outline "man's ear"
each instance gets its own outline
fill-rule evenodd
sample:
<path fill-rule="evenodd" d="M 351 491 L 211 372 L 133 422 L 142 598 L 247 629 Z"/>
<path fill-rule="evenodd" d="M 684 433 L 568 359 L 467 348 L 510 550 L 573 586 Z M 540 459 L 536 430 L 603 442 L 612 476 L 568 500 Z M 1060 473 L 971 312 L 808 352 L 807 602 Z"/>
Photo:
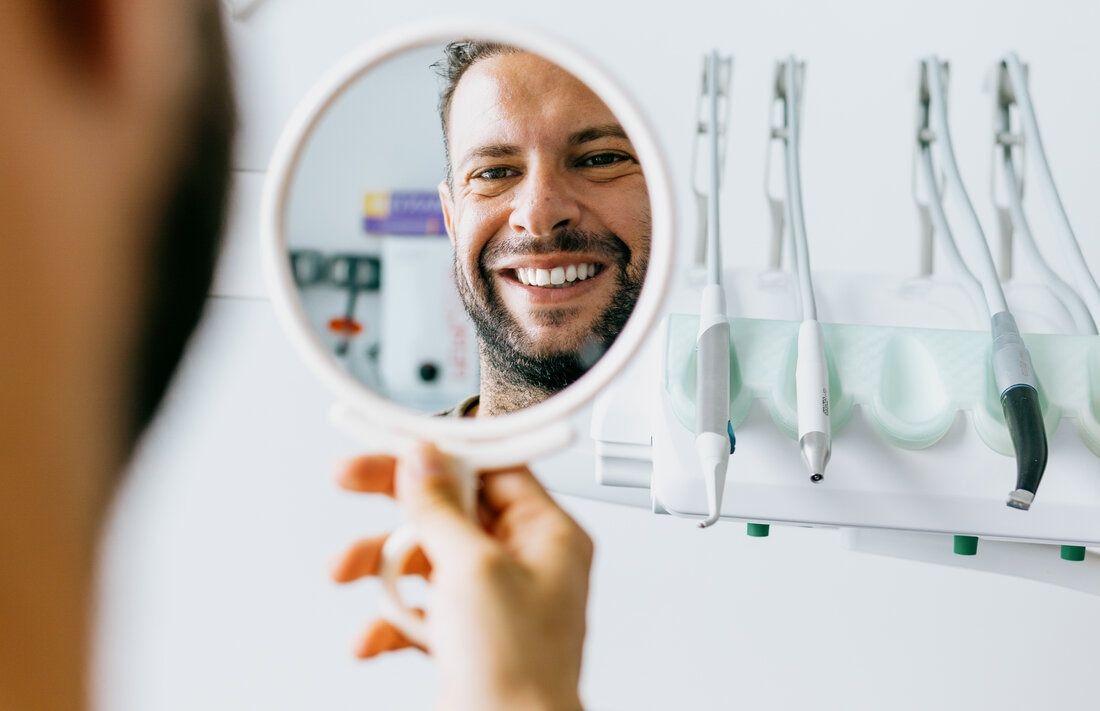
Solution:
<path fill-rule="evenodd" d="M 455 232 L 453 222 L 453 206 L 451 190 L 448 181 L 445 179 L 438 184 L 437 188 L 443 214 L 445 227 L 452 245 L 456 242 Z"/>

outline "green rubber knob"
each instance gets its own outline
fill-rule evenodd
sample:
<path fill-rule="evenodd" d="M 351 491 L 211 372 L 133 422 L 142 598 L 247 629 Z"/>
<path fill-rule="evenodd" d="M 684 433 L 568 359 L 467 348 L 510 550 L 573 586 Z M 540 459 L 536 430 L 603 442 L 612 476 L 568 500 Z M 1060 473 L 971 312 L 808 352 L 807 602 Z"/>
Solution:
<path fill-rule="evenodd" d="M 974 536 L 954 535 L 953 551 L 956 555 L 976 556 L 979 538 Z"/>
<path fill-rule="evenodd" d="M 751 522 L 747 524 L 746 534 L 752 537 L 765 537 L 769 536 L 770 530 L 770 524 L 753 523 Z"/>
<path fill-rule="evenodd" d="M 1085 559 L 1086 550 L 1083 546 L 1061 545 L 1061 559 L 1068 561 L 1079 562 Z"/>

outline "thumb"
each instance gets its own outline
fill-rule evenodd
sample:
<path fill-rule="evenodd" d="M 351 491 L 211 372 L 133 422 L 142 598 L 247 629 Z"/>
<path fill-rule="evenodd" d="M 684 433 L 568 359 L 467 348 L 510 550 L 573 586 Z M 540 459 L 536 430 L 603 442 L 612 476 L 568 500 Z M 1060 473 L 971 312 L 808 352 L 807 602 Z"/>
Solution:
<path fill-rule="evenodd" d="M 429 443 L 417 445 L 399 459 L 396 469 L 396 499 L 415 528 L 422 547 L 430 559 L 438 565 L 477 553 L 492 542 L 463 508 L 463 488 L 474 484 L 463 481 L 452 460 Z"/>

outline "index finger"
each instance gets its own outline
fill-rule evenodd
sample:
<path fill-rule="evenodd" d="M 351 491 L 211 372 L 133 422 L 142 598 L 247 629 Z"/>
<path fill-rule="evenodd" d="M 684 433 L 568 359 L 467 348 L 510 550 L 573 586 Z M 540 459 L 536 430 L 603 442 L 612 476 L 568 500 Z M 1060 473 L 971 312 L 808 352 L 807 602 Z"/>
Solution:
<path fill-rule="evenodd" d="M 482 499 L 493 513 L 501 514 L 511 506 L 528 502 L 540 507 L 548 507 L 564 513 L 526 465 L 504 469 L 489 470 L 482 472 Z"/>

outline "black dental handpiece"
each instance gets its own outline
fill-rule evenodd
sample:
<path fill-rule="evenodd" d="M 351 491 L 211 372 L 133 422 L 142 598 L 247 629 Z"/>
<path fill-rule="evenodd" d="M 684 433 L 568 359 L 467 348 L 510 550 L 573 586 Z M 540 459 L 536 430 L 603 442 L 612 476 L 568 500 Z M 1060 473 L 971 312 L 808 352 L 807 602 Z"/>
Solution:
<path fill-rule="evenodd" d="M 1016 488 L 1008 495 L 1007 506 L 1027 511 L 1034 499 L 1047 464 L 1048 446 L 1037 389 L 1037 383 L 1030 355 L 1020 335 L 1013 316 L 1007 312 L 999 312 L 992 317 L 992 361 L 994 376 L 1006 422 L 1016 455 L 1017 469 Z"/>

